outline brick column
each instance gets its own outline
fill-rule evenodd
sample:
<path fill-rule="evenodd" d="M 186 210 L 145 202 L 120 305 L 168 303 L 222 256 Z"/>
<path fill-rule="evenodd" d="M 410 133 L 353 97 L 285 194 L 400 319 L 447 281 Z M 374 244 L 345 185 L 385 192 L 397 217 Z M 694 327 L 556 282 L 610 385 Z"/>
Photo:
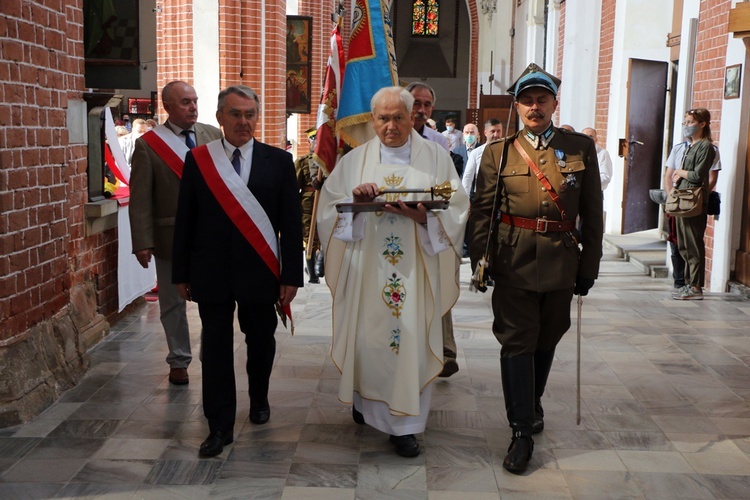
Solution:
<path fill-rule="evenodd" d="M 711 114 L 711 124 L 713 140 L 718 143 L 724 84 L 724 72 L 728 39 L 727 27 L 732 2 L 721 0 L 703 0 L 700 5 L 694 87 L 693 107 L 705 107 Z M 714 234 L 714 217 L 709 217 L 705 234 L 706 256 L 706 283 L 710 283 L 713 258 Z"/>

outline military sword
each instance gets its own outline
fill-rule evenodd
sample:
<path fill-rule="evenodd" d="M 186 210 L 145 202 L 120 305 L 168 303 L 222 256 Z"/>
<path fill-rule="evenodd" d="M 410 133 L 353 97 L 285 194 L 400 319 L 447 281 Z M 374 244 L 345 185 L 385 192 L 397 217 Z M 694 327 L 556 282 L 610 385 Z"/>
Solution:
<path fill-rule="evenodd" d="M 379 194 L 390 194 L 413 193 L 430 193 L 433 197 L 437 196 L 446 200 L 450 200 L 452 193 L 456 191 L 451 185 L 450 181 L 427 188 L 397 188 L 379 189 Z"/>
<path fill-rule="evenodd" d="M 579 293 L 577 301 L 577 412 L 576 421 L 577 425 L 580 425 L 581 419 L 581 325 L 582 297 Z"/>

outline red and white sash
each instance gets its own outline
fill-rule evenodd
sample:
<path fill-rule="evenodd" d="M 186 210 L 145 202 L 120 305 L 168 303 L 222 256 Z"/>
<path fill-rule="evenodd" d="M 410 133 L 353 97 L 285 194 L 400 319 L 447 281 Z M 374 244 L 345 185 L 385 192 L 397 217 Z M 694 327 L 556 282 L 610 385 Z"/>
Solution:
<path fill-rule="evenodd" d="M 205 145 L 194 148 L 192 151 L 198 167 L 212 193 L 230 219 L 240 231 L 278 280 L 280 280 L 280 263 L 278 255 L 278 244 L 275 232 L 266 212 L 235 170 L 226 154 L 222 140 L 215 140 Z M 281 308 L 291 322 L 291 333 L 295 332 L 291 314 L 291 309 L 289 305 Z"/>
<path fill-rule="evenodd" d="M 160 124 L 154 129 L 141 136 L 176 175 L 181 179 L 184 166 L 185 157 L 190 150 L 183 140 L 164 124 Z"/>
<path fill-rule="evenodd" d="M 193 148 L 193 154 L 198 166 L 209 188 L 219 203 L 232 221 L 260 256 L 277 279 L 281 276 L 278 255 L 278 246 L 275 231 L 264 209 L 236 172 L 227 156 L 221 140 L 216 140 L 204 146 Z"/>

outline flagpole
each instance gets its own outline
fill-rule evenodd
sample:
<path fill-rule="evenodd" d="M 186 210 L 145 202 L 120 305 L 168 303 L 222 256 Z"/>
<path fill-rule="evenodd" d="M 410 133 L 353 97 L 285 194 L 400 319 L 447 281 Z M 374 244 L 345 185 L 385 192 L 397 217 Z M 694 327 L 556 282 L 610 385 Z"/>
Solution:
<path fill-rule="evenodd" d="M 317 211 L 319 202 L 320 188 L 316 188 L 314 192 L 313 208 L 312 208 L 310 228 L 306 245 L 306 259 L 308 260 L 313 257 L 312 252 L 316 231 L 316 223 Z M 340 0 L 335 12 L 331 14 L 331 20 L 335 23 L 335 27 L 340 31 L 342 27 L 345 9 L 343 0 Z M 323 174 L 321 166 L 319 164 L 317 174 L 317 185 L 322 187 L 323 179 Z"/>

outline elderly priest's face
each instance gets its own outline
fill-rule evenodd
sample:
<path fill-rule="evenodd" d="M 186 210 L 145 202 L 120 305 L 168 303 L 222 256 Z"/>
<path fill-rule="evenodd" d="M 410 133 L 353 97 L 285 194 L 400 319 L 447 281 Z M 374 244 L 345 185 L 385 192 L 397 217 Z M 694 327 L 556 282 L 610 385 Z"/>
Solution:
<path fill-rule="evenodd" d="M 413 123 L 410 112 L 397 92 L 386 92 L 382 96 L 375 105 L 372 115 L 372 125 L 376 134 L 384 145 L 390 147 L 398 147 L 405 144 L 413 127 Z"/>

